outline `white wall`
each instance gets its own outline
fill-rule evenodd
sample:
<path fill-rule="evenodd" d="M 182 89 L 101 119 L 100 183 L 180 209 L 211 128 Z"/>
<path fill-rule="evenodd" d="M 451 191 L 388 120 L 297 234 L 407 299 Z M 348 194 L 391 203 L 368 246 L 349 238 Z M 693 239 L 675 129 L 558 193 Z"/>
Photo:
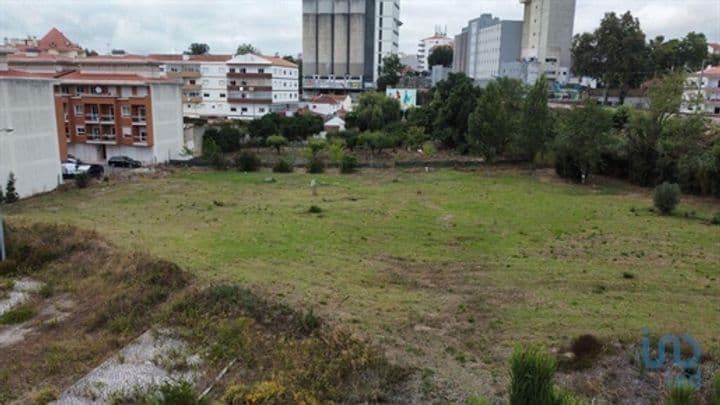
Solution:
<path fill-rule="evenodd" d="M 154 141 L 153 152 L 155 163 L 165 163 L 170 159 L 175 159 L 180 157 L 184 144 L 183 121 L 183 111 L 181 101 L 181 86 L 173 84 L 153 84 L 151 87 L 152 113 L 153 117 L 153 131 Z"/>
<path fill-rule="evenodd" d="M 55 189 L 61 181 L 60 155 L 52 82 L 48 80 L 0 79 L 0 184 L 4 189 L 10 172 L 14 173 L 17 179 L 16 188 L 19 195 L 25 197 Z M 11 133 L 2 130 L 7 128 L 13 128 Z"/>

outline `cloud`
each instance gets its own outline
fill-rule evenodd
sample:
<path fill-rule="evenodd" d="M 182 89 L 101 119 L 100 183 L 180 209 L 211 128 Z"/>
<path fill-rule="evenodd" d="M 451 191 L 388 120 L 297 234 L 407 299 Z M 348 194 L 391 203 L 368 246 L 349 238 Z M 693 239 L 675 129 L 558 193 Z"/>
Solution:
<path fill-rule="evenodd" d="M 0 37 L 41 36 L 54 26 L 85 47 L 106 53 L 110 47 L 138 53 L 163 52 L 180 52 L 193 42 L 206 42 L 214 53 L 231 52 L 241 43 L 250 42 L 266 53 L 297 54 L 301 49 L 301 0 L 4 0 L 0 0 Z M 649 38 L 660 34 L 669 37 L 683 36 L 690 31 L 704 32 L 710 40 L 720 41 L 720 0 L 578 0 L 575 24 L 576 32 L 588 31 L 595 28 L 606 11 L 624 12 L 630 10 L 640 21 Z M 522 6 L 518 0 L 401 0 L 401 50 L 408 53 L 415 52 L 419 40 L 432 34 L 436 25 L 447 27 L 448 35 L 455 35 L 471 19 L 483 13 L 491 13 L 503 19 L 522 19 Z"/>

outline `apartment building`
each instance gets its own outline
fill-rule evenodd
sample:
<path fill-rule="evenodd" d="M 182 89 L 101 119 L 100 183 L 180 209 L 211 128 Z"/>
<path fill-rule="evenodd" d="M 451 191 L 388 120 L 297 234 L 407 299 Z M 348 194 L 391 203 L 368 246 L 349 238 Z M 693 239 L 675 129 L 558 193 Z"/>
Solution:
<path fill-rule="evenodd" d="M 447 33 L 441 30 L 440 27 L 436 27 L 434 35 L 423 39 L 419 41 L 417 54 L 418 62 L 415 67 L 418 71 L 423 72 L 431 71 L 432 66 L 429 66 L 429 58 L 435 48 L 442 46 L 447 46 L 454 47 L 454 39 L 447 36 Z"/>
<path fill-rule="evenodd" d="M 374 88 L 381 69 L 383 59 L 390 54 L 397 54 L 399 49 L 400 8 L 399 0 L 303 0 L 303 87 L 310 95 L 325 91 L 346 92 L 356 92 L 368 88 Z"/>
<path fill-rule="evenodd" d="M 26 52 L 45 53 L 56 56 L 71 57 L 69 58 L 80 57 L 84 57 L 86 54 L 84 49 L 77 44 L 68 39 L 61 31 L 56 28 L 52 28 L 48 33 L 39 40 L 35 37 L 30 37 L 18 39 L 5 39 L 3 47 L 13 49 L 20 52 Z"/>
<path fill-rule="evenodd" d="M 460 36 L 459 41 L 464 48 L 455 59 L 458 66 L 463 67 L 463 72 L 481 84 L 500 76 L 503 64 L 520 61 L 521 52 L 521 41 L 523 25 L 523 21 L 514 21 L 502 20 L 489 14 L 483 14 L 479 18 L 471 20 Z"/>
<path fill-rule="evenodd" d="M 452 70 L 453 73 L 457 73 L 466 72 L 468 58 L 467 54 L 468 48 L 468 39 L 469 35 L 468 28 L 466 27 L 462 29 L 461 33 L 455 36 L 454 43 L 453 63 Z"/>
<path fill-rule="evenodd" d="M 551 80 L 567 81 L 570 69 L 572 65 L 572 55 L 571 51 L 576 7 L 576 0 L 519 0 L 524 6 L 524 13 L 522 43 L 522 58 L 526 61 L 539 63 L 540 74 L 544 74 Z"/>
<path fill-rule="evenodd" d="M 227 117 L 234 119 L 252 120 L 263 116 L 269 113 L 288 113 L 297 110 L 299 99 L 299 69 L 297 65 L 281 58 L 249 54 L 237 55 L 227 62 L 227 71 L 225 79 L 225 89 L 227 93 L 223 95 L 229 111 Z"/>
<path fill-rule="evenodd" d="M 104 162 L 112 156 L 124 155 L 148 164 L 164 163 L 179 157 L 183 147 L 182 108 L 180 102 L 181 86 L 178 81 L 171 79 L 154 79 L 131 74 L 103 74 L 72 71 L 56 75 L 56 83 L 54 87 L 56 119 L 61 148 L 61 159 L 71 154 L 84 161 L 91 162 Z"/>
<path fill-rule="evenodd" d="M 683 95 L 684 100 L 681 111 L 685 113 L 701 112 L 706 114 L 715 115 L 720 115 L 720 67 L 710 67 L 689 77 L 686 82 L 686 89 Z"/>
<path fill-rule="evenodd" d="M 44 192 L 52 191 L 63 181 L 60 164 L 60 147 L 57 132 L 53 93 L 54 81 L 50 75 L 32 74 L 8 70 L 6 55 L 13 50 L 0 48 L 0 185 L 4 188 L 10 173 L 16 176 L 16 190 L 21 198 Z"/>

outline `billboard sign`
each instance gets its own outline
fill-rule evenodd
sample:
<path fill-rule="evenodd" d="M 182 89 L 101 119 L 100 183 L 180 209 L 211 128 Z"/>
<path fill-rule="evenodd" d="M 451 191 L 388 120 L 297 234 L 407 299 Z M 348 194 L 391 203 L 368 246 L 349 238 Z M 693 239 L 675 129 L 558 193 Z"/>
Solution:
<path fill-rule="evenodd" d="M 417 89 L 394 89 L 388 88 L 386 91 L 386 95 L 391 98 L 396 99 L 400 103 L 402 111 L 407 111 L 408 109 L 413 108 L 417 106 Z"/>

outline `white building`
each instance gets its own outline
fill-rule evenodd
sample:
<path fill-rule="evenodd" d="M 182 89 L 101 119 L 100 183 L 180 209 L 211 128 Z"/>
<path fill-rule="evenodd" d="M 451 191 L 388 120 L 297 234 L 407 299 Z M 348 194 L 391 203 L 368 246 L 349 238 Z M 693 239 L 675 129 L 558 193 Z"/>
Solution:
<path fill-rule="evenodd" d="M 330 95 L 325 94 L 316 96 L 307 104 L 307 109 L 311 112 L 323 116 L 332 116 L 341 111 L 349 112 L 352 111 L 352 98 L 348 95 Z"/>
<path fill-rule="evenodd" d="M 695 73 L 687 79 L 686 85 L 686 89 L 683 95 L 684 102 L 681 111 L 685 113 L 700 112 L 713 115 L 720 115 L 720 67 L 711 67 L 703 71 Z"/>
<path fill-rule="evenodd" d="M 53 80 L 46 78 L 15 77 L 11 72 L 0 67 L 0 186 L 4 191 L 10 172 L 14 173 L 16 179 L 16 190 L 21 198 L 44 192 L 53 191 L 62 181 L 60 161 L 60 151 L 53 93 Z"/>
<path fill-rule="evenodd" d="M 256 55 L 252 54 L 246 54 L 236 56 L 227 62 L 227 72 L 226 76 L 227 84 L 227 107 L 229 111 L 227 117 L 235 119 L 243 119 L 250 120 L 259 118 L 269 113 L 287 113 L 297 110 L 299 99 L 299 70 L 297 65 L 281 58 Z"/>
<path fill-rule="evenodd" d="M 572 61 L 571 51 L 575 16 L 576 0 L 520 0 L 520 4 L 525 4 L 522 40 L 522 58 L 527 61 L 536 61 L 540 63 L 540 72 L 545 74 L 551 80 L 568 81 L 561 76 L 568 76 Z"/>
<path fill-rule="evenodd" d="M 374 43 L 379 45 L 375 53 L 374 51 L 374 64 L 375 68 L 372 86 L 365 86 L 373 88 L 379 77 L 383 64 L 383 58 L 392 55 L 397 55 L 399 51 L 399 29 L 402 24 L 400 20 L 400 0 L 377 0 L 377 12 L 375 18 L 375 27 L 377 27 L 374 32 L 375 39 Z"/>
<path fill-rule="evenodd" d="M 426 72 L 432 70 L 428 60 L 434 49 L 441 46 L 447 46 L 454 47 L 454 39 L 447 36 L 446 32 L 441 31 L 438 26 L 436 28 L 435 34 L 432 36 L 421 40 L 418 45 L 417 60 L 418 58 L 417 64 L 414 68 L 421 72 Z"/>
<path fill-rule="evenodd" d="M 479 18 L 471 20 L 460 36 L 466 48 L 463 53 L 466 59 L 462 61 L 455 57 L 456 64 L 464 67 L 463 72 L 469 77 L 474 79 L 481 84 L 503 75 L 501 69 L 503 64 L 519 61 L 521 50 L 520 45 L 523 26 L 522 21 L 513 21 L 501 20 L 489 14 L 483 14 Z"/>

